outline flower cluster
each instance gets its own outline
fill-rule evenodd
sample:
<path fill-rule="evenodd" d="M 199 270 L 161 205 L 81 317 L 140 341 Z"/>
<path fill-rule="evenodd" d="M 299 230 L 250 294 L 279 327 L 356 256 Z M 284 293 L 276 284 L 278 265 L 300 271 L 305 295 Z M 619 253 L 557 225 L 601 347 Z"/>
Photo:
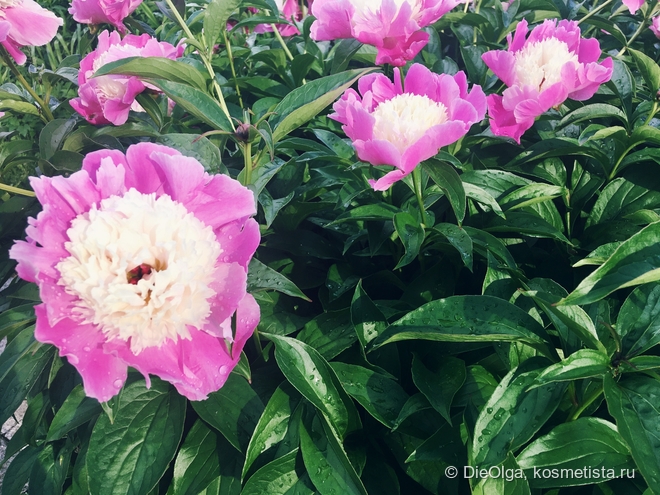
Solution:
<path fill-rule="evenodd" d="M 232 178 L 222 175 L 208 176 L 200 163 L 168 147 L 142 142 L 128 148 L 126 155 L 118 151 L 99 151 L 86 155 L 82 169 L 68 177 L 32 178 L 31 184 L 44 210 L 34 219 L 30 219 L 27 241 L 17 241 L 9 255 L 18 262 L 18 275 L 38 285 L 43 303 L 35 307 L 37 319 L 35 335 L 39 341 L 54 344 L 82 376 L 86 395 L 105 402 L 119 391 L 126 378 L 128 365 L 142 372 L 148 380 L 149 373 L 171 382 L 179 392 L 192 400 L 200 400 L 223 385 L 259 319 L 259 307 L 246 290 L 247 266 L 260 240 L 258 223 L 250 217 L 256 213 L 253 193 Z M 232 329 L 232 315 L 236 322 Z"/>
<path fill-rule="evenodd" d="M 146 34 L 140 36 L 128 35 L 122 39 L 118 32 L 109 33 L 105 31 L 99 34 L 97 48 L 82 60 L 78 77 L 79 85 L 79 97 L 70 101 L 71 106 L 91 123 L 121 125 L 127 121 L 130 110 L 143 111 L 135 100 L 136 96 L 148 88 L 157 90 L 136 77 L 120 75 L 107 75 L 94 77 L 95 72 L 105 64 L 122 59 L 135 56 L 148 57 L 164 57 L 172 59 L 182 56 L 184 48 L 183 44 L 177 47 L 165 42 L 160 42 Z"/>
<path fill-rule="evenodd" d="M 43 8 L 32 0 L 0 0 L 0 42 L 17 63 L 24 64 L 27 58 L 20 48 L 24 46 L 39 46 L 47 44 L 54 38 L 59 28 L 63 24 L 63 20 L 57 17 L 51 12 Z"/>
<path fill-rule="evenodd" d="M 521 135 L 532 126 L 536 118 L 553 107 L 559 106 L 568 98 L 575 100 L 586 100 L 592 97 L 601 85 L 611 79 L 613 64 L 610 57 L 598 63 L 601 52 L 598 40 L 582 38 L 577 21 L 547 20 L 532 30 L 527 38 L 528 23 L 524 20 L 519 23 L 513 36 L 508 36 L 508 50 L 490 51 L 481 56 L 485 63 L 508 87 L 501 95 L 489 95 L 488 100 L 488 110 L 494 134 L 511 137 L 519 143 Z"/>
<path fill-rule="evenodd" d="M 137 9 L 143 0 L 73 0 L 69 12 L 77 22 L 88 24 L 111 24 L 121 32 L 125 32 L 124 19 Z"/>
<path fill-rule="evenodd" d="M 376 64 L 390 64 L 396 66 L 402 66 L 417 55 L 422 48 L 427 44 L 429 36 L 421 29 L 435 22 L 443 15 L 465 0 L 315 0 L 311 8 L 312 13 L 317 19 L 311 26 L 311 37 L 316 40 L 329 40 L 345 38 L 354 38 L 365 44 L 374 45 L 377 49 Z"/>
<path fill-rule="evenodd" d="M 381 74 L 368 75 L 359 80 L 360 95 L 352 89 L 347 90 L 342 97 L 333 107 L 335 111 L 330 117 L 342 123 L 344 132 L 353 142 L 359 158 L 374 165 L 392 165 L 397 168 L 378 180 L 370 182 L 375 190 L 384 190 L 413 171 L 418 164 L 438 153 L 441 147 L 455 142 L 467 133 L 471 125 L 482 120 L 486 110 L 486 98 L 480 86 L 474 86 L 469 93 L 465 74 L 460 72 L 454 76 L 443 74 L 435 74 L 421 64 L 413 64 L 407 74 L 403 88 L 399 78 L 399 69 L 395 69 L 394 83 Z"/>

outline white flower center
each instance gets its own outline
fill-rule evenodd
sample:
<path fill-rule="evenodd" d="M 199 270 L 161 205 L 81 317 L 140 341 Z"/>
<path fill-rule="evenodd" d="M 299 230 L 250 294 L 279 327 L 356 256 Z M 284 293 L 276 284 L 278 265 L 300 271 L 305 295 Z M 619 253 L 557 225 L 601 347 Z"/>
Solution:
<path fill-rule="evenodd" d="M 517 80 L 522 85 L 531 85 L 541 91 L 561 80 L 561 69 L 566 63 L 571 62 L 575 65 L 579 64 L 577 55 L 569 51 L 567 44 L 555 38 L 548 38 L 541 41 L 527 44 L 519 51 L 515 53 L 514 69 Z"/>
<path fill-rule="evenodd" d="M 349 0 L 355 9 L 358 17 L 364 22 L 374 18 L 382 8 L 383 0 Z M 404 3 L 409 4 L 412 8 L 412 18 L 416 19 L 422 8 L 422 0 L 393 0 L 397 8 L 396 15 L 400 10 Z"/>
<path fill-rule="evenodd" d="M 441 103 L 434 101 L 426 96 L 404 93 L 381 103 L 372 114 L 375 119 L 373 134 L 374 139 L 385 140 L 390 142 L 402 153 L 411 145 L 420 139 L 429 128 L 446 122 L 448 118 L 446 107 Z"/>
<path fill-rule="evenodd" d="M 71 255 L 58 263 L 57 268 L 61 275 L 60 284 L 80 299 L 73 311 L 81 322 L 99 325 L 108 338 L 130 339 L 131 350 L 136 354 L 146 347 L 159 346 L 167 339 L 190 338 L 187 326 L 202 327 L 211 311 L 209 300 L 216 293 L 209 286 L 213 280 L 215 263 L 222 250 L 211 227 L 205 225 L 181 204 L 164 195 L 156 199 L 155 194 L 145 195 L 131 188 L 123 197 L 113 196 L 101 201 L 99 209 L 94 205 L 90 211 L 75 218 L 67 232 L 70 240 L 65 246 Z"/>
<path fill-rule="evenodd" d="M 13 7 L 21 4 L 23 0 L 0 0 L 0 9 L 3 9 Z"/>

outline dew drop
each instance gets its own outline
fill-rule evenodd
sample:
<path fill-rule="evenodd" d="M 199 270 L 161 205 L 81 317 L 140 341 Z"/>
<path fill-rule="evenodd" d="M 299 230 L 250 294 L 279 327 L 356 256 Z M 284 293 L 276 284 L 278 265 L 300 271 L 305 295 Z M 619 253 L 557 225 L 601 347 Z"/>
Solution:
<path fill-rule="evenodd" d="M 220 365 L 218 372 L 222 375 L 226 374 L 228 370 L 228 367 L 226 365 L 222 365 L 221 367 Z"/>
<path fill-rule="evenodd" d="M 70 364 L 75 365 L 79 362 L 79 358 L 77 356 L 73 355 L 68 355 L 67 358 Z"/>
<path fill-rule="evenodd" d="M 91 350 L 92 349 L 88 346 L 86 346 L 82 349 L 86 352 L 90 352 Z"/>
<path fill-rule="evenodd" d="M 114 387 L 118 389 L 122 387 L 123 383 L 124 382 L 120 379 L 116 379 L 113 383 Z"/>

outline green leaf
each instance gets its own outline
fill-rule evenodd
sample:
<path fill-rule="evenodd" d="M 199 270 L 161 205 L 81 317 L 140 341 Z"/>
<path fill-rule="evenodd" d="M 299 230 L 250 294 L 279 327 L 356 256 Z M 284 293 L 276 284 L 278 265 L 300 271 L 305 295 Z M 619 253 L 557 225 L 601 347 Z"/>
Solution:
<path fill-rule="evenodd" d="M 94 77 L 115 74 L 134 76 L 147 79 L 155 79 L 168 81 L 194 87 L 199 90 L 205 91 L 208 77 L 190 65 L 183 62 L 163 57 L 148 57 L 136 56 L 124 58 L 105 64 L 94 72 Z"/>
<path fill-rule="evenodd" d="M 647 226 L 621 244 L 607 261 L 582 281 L 575 290 L 557 304 L 569 305 L 588 304 L 598 301 L 618 289 L 660 280 L 660 221 Z"/>
<path fill-rule="evenodd" d="M 584 417 L 555 427 L 547 434 L 535 440 L 518 455 L 517 460 L 520 467 L 525 470 L 532 488 L 550 488 L 593 484 L 619 477 L 622 469 L 635 469 L 628 448 L 621 438 L 614 424 L 597 417 Z M 559 472 L 566 469 L 567 476 L 534 476 L 535 471 L 542 471 L 546 469 Z M 586 472 L 585 467 L 591 469 Z M 574 477 L 569 475 L 575 473 Z"/>
<path fill-rule="evenodd" d="M 617 118 L 626 125 L 628 124 L 626 114 L 619 108 L 612 105 L 600 103 L 586 105 L 570 112 L 564 116 L 558 125 L 562 127 L 572 123 L 573 124 L 587 120 L 591 120 L 599 118 Z"/>
<path fill-rule="evenodd" d="M 467 198 L 474 200 L 491 209 L 494 213 L 503 218 L 506 218 L 499 204 L 491 194 L 482 188 L 471 183 L 464 182 L 463 185 Z"/>
<path fill-rule="evenodd" d="M 360 280 L 355 290 L 350 308 L 351 320 L 358 338 L 363 347 L 364 347 L 375 338 L 379 336 L 388 326 L 387 320 L 383 314 L 369 297 L 362 287 L 362 280 Z"/>
<path fill-rule="evenodd" d="M 31 115 L 40 116 L 40 111 L 34 104 L 26 102 L 18 101 L 10 99 L 0 100 L 0 110 L 9 110 L 16 113 L 31 114 Z"/>
<path fill-rule="evenodd" d="M 656 379 L 647 376 L 634 374 L 617 382 L 607 374 L 604 380 L 604 390 L 609 412 L 615 418 L 619 433 L 626 443 L 638 468 L 654 494 L 660 494 L 660 424 L 657 420 L 660 414 L 659 406 L 660 402 L 660 382 Z"/>
<path fill-rule="evenodd" d="M 396 270 L 411 263 L 418 255 L 425 237 L 425 232 L 419 222 L 410 213 L 404 212 L 394 214 L 394 225 L 397 233 L 405 249 L 405 253 L 401 258 L 394 269 Z"/>
<path fill-rule="evenodd" d="M 69 468 L 70 460 L 74 445 L 66 444 L 60 448 L 51 443 L 46 445 L 37 457 L 30 474 L 29 485 L 29 489 L 31 493 L 55 494 L 60 494 Z"/>
<path fill-rule="evenodd" d="M 338 216 L 338 218 L 326 226 L 330 226 L 348 221 L 373 220 L 393 220 L 394 216 L 402 210 L 392 205 L 385 203 L 379 203 L 377 204 L 365 205 L 352 208 Z"/>
<path fill-rule="evenodd" d="M 201 163 L 206 171 L 212 174 L 221 173 L 226 173 L 226 169 L 222 163 L 220 150 L 205 137 L 193 134 L 175 133 L 168 133 L 158 137 L 157 142 L 169 147 L 174 148 L 186 156 L 194 158 Z"/>
<path fill-rule="evenodd" d="M 82 385 L 78 384 L 73 389 L 67 397 L 62 405 L 57 411 L 50 425 L 46 440 L 51 441 L 61 438 L 68 432 L 89 421 L 101 413 L 102 411 L 101 407 L 97 400 L 86 396 Z"/>
<path fill-rule="evenodd" d="M 373 417 L 386 426 L 392 428 L 402 408 L 408 399 L 408 395 L 398 383 L 383 375 L 361 366 L 337 362 L 333 362 L 329 364 L 336 373 L 339 380 L 345 391 L 362 405 Z"/>
<path fill-rule="evenodd" d="M 248 269 L 248 277 L 247 288 L 248 292 L 257 292 L 261 290 L 275 290 L 294 297 L 298 297 L 307 301 L 311 301 L 293 282 L 283 275 L 257 260 L 255 257 L 251 259 Z"/>
<path fill-rule="evenodd" d="M 630 294 L 621 307 L 617 320 L 616 331 L 621 337 L 621 352 L 624 357 L 631 357 L 641 354 L 660 342 L 660 285 L 654 284 L 648 284 L 637 288 Z"/>
<path fill-rule="evenodd" d="M 513 455 L 509 453 L 506 458 L 500 465 L 502 475 L 498 476 L 487 476 L 481 479 L 472 491 L 472 495 L 489 495 L 493 494 L 514 495 L 531 495 L 529 480 L 530 476 L 525 477 L 520 468 Z M 475 476 L 475 472 L 470 472 L 471 476 Z M 494 473 L 499 471 L 493 470 Z"/>
<path fill-rule="evenodd" d="M 203 25 L 203 30 L 207 48 L 212 51 L 215 44 L 222 32 L 225 31 L 227 22 L 231 15 L 241 4 L 241 0 L 211 0 L 205 9 Z"/>
<path fill-rule="evenodd" d="M 206 488 L 217 478 L 222 475 L 222 481 L 230 485 L 240 485 L 237 475 L 240 465 L 241 457 L 235 449 L 221 436 L 208 427 L 203 421 L 197 420 L 188 433 L 177 455 L 174 465 L 173 476 L 168 495 L 197 495 Z"/>
<path fill-rule="evenodd" d="M 540 371 L 531 369 L 542 364 L 546 359 L 533 358 L 527 360 L 524 364 L 508 373 L 502 380 L 479 415 L 475 425 L 472 449 L 472 465 L 486 468 L 500 463 L 506 458 L 507 452 L 512 451 L 523 445 L 538 431 L 557 408 L 566 385 L 559 383 L 552 383 L 528 391 L 529 387 L 533 384 Z"/>
<path fill-rule="evenodd" d="M 264 452 L 284 439 L 287 432 L 289 421 L 294 410 L 300 402 L 300 397 L 295 389 L 285 382 L 276 389 L 265 408 L 263 413 L 256 427 L 247 449 L 246 458 L 242 471 L 242 478 L 244 479 L 252 464 L 260 454 Z"/>
<path fill-rule="evenodd" d="M 366 490 L 350 462 L 340 442 L 332 428 L 320 417 L 315 415 L 312 425 L 301 424 L 300 431 L 300 442 L 303 459 L 309 475 L 312 481 L 321 495 L 367 495 Z"/>
<path fill-rule="evenodd" d="M 453 167 L 450 165 L 435 159 L 430 159 L 425 161 L 422 165 L 424 169 L 438 186 L 442 189 L 449 200 L 460 227 L 465 216 L 466 206 L 466 195 L 461 178 Z"/>
<path fill-rule="evenodd" d="M 20 452 L 17 455 L 10 463 L 3 476 L 2 483 L 2 495 L 20 495 L 24 493 L 23 489 L 30 478 L 31 471 L 42 449 L 32 446 L 28 446 Z"/>
<path fill-rule="evenodd" d="M 536 214 L 520 211 L 508 211 L 505 219 L 495 217 L 484 230 L 491 232 L 510 232 L 514 235 L 527 235 L 531 237 L 550 238 L 561 241 L 570 245 L 571 243 L 560 230 Z"/>
<path fill-rule="evenodd" d="M 299 461 L 299 451 L 298 448 L 281 457 L 267 464 L 261 468 L 250 477 L 240 495 L 275 495 L 312 494 L 313 490 L 296 492 L 297 485 L 308 486 L 309 482 L 304 475 L 301 474 L 304 470 Z"/>
<path fill-rule="evenodd" d="M 277 142 L 294 130 L 310 120 L 332 103 L 348 88 L 361 77 L 377 69 L 371 66 L 371 68 L 351 70 L 313 80 L 289 93 L 277 106 L 273 111 L 274 115 L 268 120 L 273 130 L 273 142 Z"/>
<path fill-rule="evenodd" d="M 587 219 L 585 227 L 589 227 L 625 216 L 644 208 L 654 208 L 660 205 L 660 193 L 635 184 L 623 178 L 618 178 L 609 183 L 601 192 Z"/>
<path fill-rule="evenodd" d="M 218 103 L 206 93 L 189 85 L 168 81 L 161 79 L 149 79 L 148 82 L 156 86 L 161 90 L 178 105 L 197 118 L 217 130 L 222 130 L 231 133 L 233 132 L 231 122 Z"/>
<path fill-rule="evenodd" d="M 424 394 L 436 411 L 438 411 L 446 420 L 450 425 L 452 423 L 450 415 L 450 408 L 455 395 L 465 382 L 466 376 L 465 362 L 460 359 L 449 356 L 443 357 L 441 362 L 437 362 L 433 363 L 433 369 L 428 368 L 419 356 L 414 355 L 412 365 L 412 375 L 413 381 L 422 394 Z"/>
<path fill-rule="evenodd" d="M 602 376 L 610 371 L 610 360 L 608 356 L 600 352 L 589 349 L 579 349 L 565 359 L 546 368 L 537 376 L 534 388 L 547 383 L 580 379 Z"/>
<path fill-rule="evenodd" d="M 450 244 L 457 249 L 466 267 L 471 271 L 473 266 L 473 242 L 466 230 L 453 224 L 447 223 L 441 223 L 434 226 L 434 230 L 446 237 Z"/>
<path fill-rule="evenodd" d="M 553 185 L 538 183 L 534 183 L 519 188 L 504 196 L 499 199 L 499 203 L 505 211 L 510 210 L 514 210 L 526 207 L 538 203 L 548 201 L 560 196 L 566 195 L 568 191 L 565 187 L 561 187 Z"/>
<path fill-rule="evenodd" d="M 653 94 L 660 90 L 660 68 L 653 59 L 641 52 L 630 48 L 628 50 L 631 54 L 641 74 L 645 81 L 650 92 Z"/>
<path fill-rule="evenodd" d="M 222 433 L 229 442 L 240 452 L 246 452 L 250 439 L 263 412 L 264 406 L 257 394 L 244 378 L 232 372 L 221 389 L 210 394 L 206 400 L 192 402 L 192 406 L 202 419 Z"/>
<path fill-rule="evenodd" d="M 39 134 L 39 146 L 41 158 L 48 160 L 58 151 L 67 135 L 74 129 L 77 124 L 76 119 L 55 119 L 46 125 Z"/>
<path fill-rule="evenodd" d="M 546 344 L 548 338 L 542 326 L 523 310 L 512 304 L 499 298 L 490 296 L 453 296 L 448 298 L 432 301 L 412 311 L 394 323 L 380 336 L 372 342 L 371 352 L 388 343 L 406 340 L 425 340 L 455 342 L 486 342 L 499 341 L 508 342 L 519 341 L 538 349 L 548 355 L 552 355 Z"/>
<path fill-rule="evenodd" d="M 261 334 L 274 342 L 276 347 L 275 356 L 278 366 L 289 382 L 326 417 L 337 433 L 342 436 L 347 432 L 349 424 L 347 409 L 338 390 L 340 386 L 336 375 L 322 356 L 314 349 L 308 345 L 295 339 L 271 334 Z"/>
<path fill-rule="evenodd" d="M 146 389 L 144 381 L 134 382 L 124 387 L 115 401 L 114 422 L 106 415 L 100 416 L 93 429 L 87 454 L 87 463 L 88 471 L 93 477 L 90 487 L 92 495 L 128 495 L 134 493 L 147 493 L 153 488 L 164 473 L 175 454 L 183 432 L 186 404 L 186 400 L 172 389 L 167 383 L 152 376 L 150 389 Z"/>
<path fill-rule="evenodd" d="M 349 318 L 349 314 L 347 310 L 342 310 L 323 313 L 306 323 L 303 329 L 297 336 L 298 340 L 307 344 L 320 353 L 323 358 L 330 360 L 352 345 L 357 339 Z"/>
<path fill-rule="evenodd" d="M 0 425 L 4 423 L 16 410 L 32 387 L 34 383 L 54 354 L 55 347 L 36 342 L 33 335 L 34 327 L 28 327 L 23 330 L 15 337 L 11 341 L 0 355 Z"/>
<path fill-rule="evenodd" d="M 584 258 L 573 264 L 574 268 L 582 266 L 593 265 L 602 265 L 611 256 L 621 243 L 619 240 L 615 242 L 608 243 L 601 245 Z"/>

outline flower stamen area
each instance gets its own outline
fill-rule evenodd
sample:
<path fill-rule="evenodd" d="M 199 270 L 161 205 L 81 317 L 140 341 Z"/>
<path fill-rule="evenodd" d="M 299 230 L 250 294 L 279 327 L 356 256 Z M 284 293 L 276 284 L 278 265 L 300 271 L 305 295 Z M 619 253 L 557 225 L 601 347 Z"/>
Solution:
<path fill-rule="evenodd" d="M 210 286 L 214 278 L 216 261 L 222 250 L 211 227 L 205 225 L 183 206 L 167 195 L 144 194 L 132 189 L 123 196 L 111 196 L 73 220 L 67 232 L 69 240 L 64 246 L 71 255 L 59 262 L 57 268 L 62 276 L 59 283 L 79 299 L 72 311 L 79 322 L 96 324 L 110 337 L 130 341 L 131 350 L 136 354 L 146 347 L 162 345 L 167 339 L 190 338 L 188 326 L 199 328 L 204 326 L 211 309 L 209 299 L 216 295 Z"/>
<path fill-rule="evenodd" d="M 409 147 L 423 137 L 426 131 L 432 127 L 443 123 L 448 120 L 447 108 L 441 103 L 437 102 L 426 96 L 408 93 L 404 93 L 381 103 L 372 114 L 375 119 L 373 134 L 374 139 L 390 141 L 402 154 Z"/>
<path fill-rule="evenodd" d="M 571 62 L 576 65 L 580 64 L 577 55 L 570 51 L 566 43 L 556 38 L 547 38 L 540 41 L 526 44 L 522 49 L 515 53 L 514 58 L 515 74 L 519 83 L 525 86 L 530 85 L 536 87 L 539 92 L 562 80 L 561 69 L 565 64 Z"/>

